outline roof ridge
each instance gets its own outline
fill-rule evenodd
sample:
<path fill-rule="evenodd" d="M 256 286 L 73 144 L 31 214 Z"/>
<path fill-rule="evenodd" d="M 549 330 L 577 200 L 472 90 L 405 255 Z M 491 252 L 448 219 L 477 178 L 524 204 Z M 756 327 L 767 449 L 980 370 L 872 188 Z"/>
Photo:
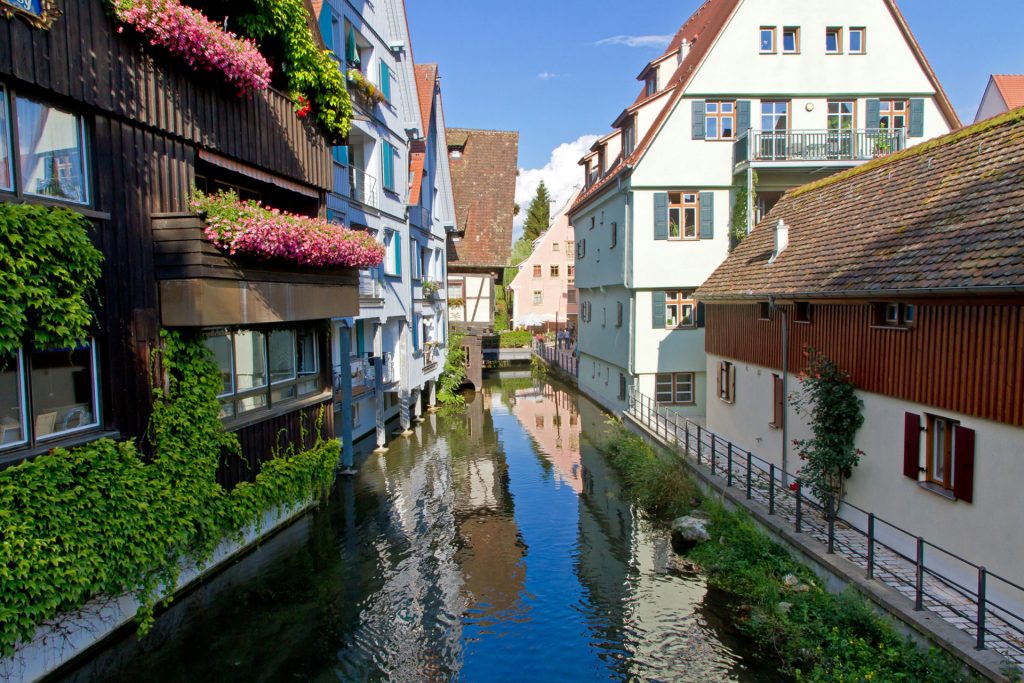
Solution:
<path fill-rule="evenodd" d="M 1020 107 L 918 144 L 896 153 L 867 163 L 863 165 L 793 189 L 788 192 L 793 198 L 834 184 L 838 182 L 882 168 L 908 158 L 912 158 L 1001 126 L 1024 121 L 1024 107 Z"/>

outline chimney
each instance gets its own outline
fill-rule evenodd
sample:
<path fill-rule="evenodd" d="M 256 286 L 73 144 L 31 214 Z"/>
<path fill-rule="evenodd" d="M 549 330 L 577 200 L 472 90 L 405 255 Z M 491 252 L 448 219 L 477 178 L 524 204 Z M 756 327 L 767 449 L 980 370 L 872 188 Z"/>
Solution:
<path fill-rule="evenodd" d="M 789 245 L 789 227 L 780 218 L 776 226 L 774 250 L 768 264 L 773 264 Z"/>

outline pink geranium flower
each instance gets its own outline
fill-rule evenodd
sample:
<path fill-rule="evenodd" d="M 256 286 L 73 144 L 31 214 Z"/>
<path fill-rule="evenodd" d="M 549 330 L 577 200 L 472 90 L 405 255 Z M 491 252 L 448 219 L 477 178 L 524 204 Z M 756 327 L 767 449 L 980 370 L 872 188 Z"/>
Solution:
<path fill-rule="evenodd" d="M 267 89 L 270 85 L 271 66 L 259 51 L 253 41 L 240 38 L 235 34 L 224 30 L 198 10 L 184 6 L 177 0 L 113 0 L 114 13 L 119 21 L 134 28 L 136 32 L 145 37 L 151 45 L 162 48 L 186 61 L 193 69 L 221 73 L 227 82 L 243 93 Z"/>

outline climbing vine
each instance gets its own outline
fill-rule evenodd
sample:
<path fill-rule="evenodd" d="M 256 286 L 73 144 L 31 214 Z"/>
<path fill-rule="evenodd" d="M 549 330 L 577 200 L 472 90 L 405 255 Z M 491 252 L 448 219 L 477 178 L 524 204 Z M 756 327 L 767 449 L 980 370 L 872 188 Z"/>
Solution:
<path fill-rule="evenodd" d="M 466 401 L 459 391 L 466 382 L 467 376 L 467 356 L 462 344 L 464 333 L 452 331 L 448 341 L 448 353 L 444 369 L 439 379 L 438 400 L 445 405 L 461 405 Z"/>
<path fill-rule="evenodd" d="M 135 443 L 100 440 L 72 450 L 56 449 L 48 454 L 0 472 L 0 600 L 0 656 L 10 655 L 19 642 L 28 642 L 39 625 L 53 623 L 97 596 L 136 595 L 142 606 L 137 617 L 142 633 L 152 624 L 152 610 L 165 586 L 174 586 L 184 559 L 205 563 L 225 535 L 239 537 L 247 526 L 258 524 L 266 510 L 301 503 L 323 493 L 329 487 L 341 448 L 337 440 L 318 441 L 311 450 L 299 454 L 293 446 L 262 466 L 254 484 L 245 483 L 228 492 L 215 481 L 221 455 L 238 457 L 239 445 L 235 435 L 223 432 L 218 416 L 219 374 L 201 337 L 165 332 L 161 361 L 168 388 L 156 390 L 156 403 L 148 436 L 154 456 L 147 460 Z"/>
<path fill-rule="evenodd" d="M 805 354 L 808 360 L 807 370 L 800 375 L 801 391 L 790 396 L 790 402 L 798 414 L 809 414 L 813 438 L 793 442 L 803 463 L 800 472 L 800 479 L 808 485 L 815 496 L 824 503 L 831 495 L 836 502 L 844 496 L 846 482 L 864 454 L 855 445 L 856 434 L 865 421 L 862 414 L 863 405 L 848 374 L 841 370 L 837 363 L 809 348 Z"/>
<path fill-rule="evenodd" d="M 756 206 L 757 199 L 756 186 L 758 180 L 756 172 L 754 172 L 752 185 L 754 190 L 750 195 L 748 201 L 748 190 L 746 184 L 735 186 L 735 198 L 730 219 L 730 250 L 735 248 L 747 236 L 748 218 L 748 206 Z"/>
<path fill-rule="evenodd" d="M 339 142 L 348 134 L 352 112 L 352 107 L 343 75 L 329 51 L 320 49 L 316 43 L 309 22 L 306 5 L 302 0 L 252 0 L 256 11 L 242 16 L 239 20 L 248 35 L 260 41 L 273 37 L 279 40 L 283 47 L 286 63 L 282 68 L 288 79 L 289 88 L 296 99 L 300 96 L 312 109 L 319 125 L 332 141 Z"/>
<path fill-rule="evenodd" d="M 0 356 L 13 352 L 30 340 L 37 349 L 64 348 L 76 346 L 87 337 L 94 318 L 90 301 L 101 273 L 102 255 L 90 242 L 88 219 L 71 210 L 24 204 L 0 203 Z"/>

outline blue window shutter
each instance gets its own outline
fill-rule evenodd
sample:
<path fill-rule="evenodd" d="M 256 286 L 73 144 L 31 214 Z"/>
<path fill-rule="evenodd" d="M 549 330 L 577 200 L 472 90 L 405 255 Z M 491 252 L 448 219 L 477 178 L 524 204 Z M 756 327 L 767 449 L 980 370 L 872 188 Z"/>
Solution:
<path fill-rule="evenodd" d="M 908 133 L 910 137 L 924 137 L 924 99 L 912 99 L 910 102 L 910 108 L 909 129 Z"/>
<path fill-rule="evenodd" d="M 380 79 L 381 91 L 386 100 L 389 102 L 391 101 L 391 91 L 390 72 L 385 62 L 381 59 L 380 66 Z"/>
<path fill-rule="evenodd" d="M 656 291 L 652 293 L 653 306 L 652 309 L 652 327 L 655 329 L 664 329 L 666 325 L 666 292 L 662 291 Z"/>
<path fill-rule="evenodd" d="M 695 140 L 704 140 L 706 134 L 705 105 L 705 101 L 694 101 L 692 104 L 692 138 Z"/>
<path fill-rule="evenodd" d="M 714 192 L 703 192 L 699 194 L 700 218 L 700 239 L 714 239 Z"/>
<path fill-rule="evenodd" d="M 414 315 L 413 318 L 412 333 L 413 341 L 413 347 L 414 351 L 419 351 L 420 347 L 419 340 L 419 326 L 417 316 Z"/>
<path fill-rule="evenodd" d="M 402 275 L 402 262 L 401 255 L 402 251 L 401 246 L 401 235 L 395 232 L 394 237 L 395 259 L 395 275 Z"/>
<path fill-rule="evenodd" d="M 668 193 L 655 193 L 654 198 L 654 240 L 668 240 Z"/>
<path fill-rule="evenodd" d="M 880 101 L 876 99 L 869 99 L 866 103 L 867 110 L 866 111 L 866 125 L 868 130 L 877 130 L 880 125 Z"/>
<path fill-rule="evenodd" d="M 748 131 L 751 127 L 751 102 L 748 100 L 741 100 L 736 103 L 737 118 L 736 129 L 736 136 L 739 137 Z"/>
<path fill-rule="evenodd" d="M 334 146 L 332 152 L 333 158 L 336 163 L 347 166 L 349 165 L 349 150 L 348 146 Z"/>
<path fill-rule="evenodd" d="M 360 358 L 364 357 L 365 353 L 365 337 L 363 321 L 357 320 L 355 324 L 357 347 L 357 353 Z"/>
<path fill-rule="evenodd" d="M 323 40 L 328 50 L 334 50 L 333 39 L 333 13 L 329 6 L 325 3 L 322 8 L 319 20 L 319 25 Z"/>

